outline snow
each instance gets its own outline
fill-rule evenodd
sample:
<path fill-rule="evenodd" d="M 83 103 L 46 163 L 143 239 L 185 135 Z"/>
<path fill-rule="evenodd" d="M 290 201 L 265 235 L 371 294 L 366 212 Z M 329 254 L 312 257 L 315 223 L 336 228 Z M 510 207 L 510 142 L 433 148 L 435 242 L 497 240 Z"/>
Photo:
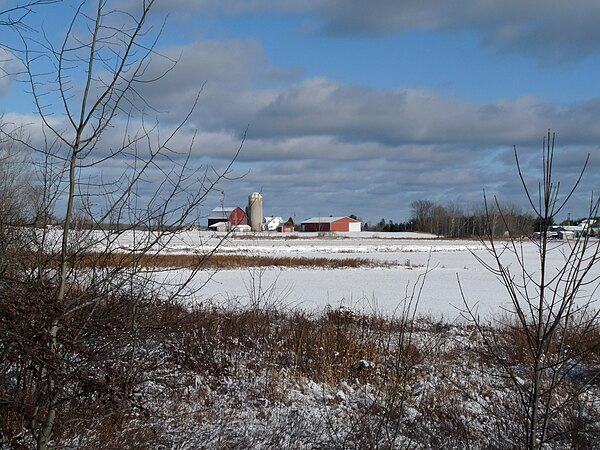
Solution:
<path fill-rule="evenodd" d="M 402 307 L 405 299 L 410 298 L 413 286 L 418 283 L 425 274 L 425 268 L 370 268 L 331 270 L 307 269 L 274 269 L 261 272 L 262 285 L 274 286 L 281 296 L 277 299 L 277 303 L 311 310 L 320 309 L 328 305 L 346 305 L 356 310 L 372 313 L 392 314 Z M 499 312 L 499 306 L 509 306 L 500 284 L 493 276 L 457 265 L 457 267 L 436 267 L 427 274 L 418 305 L 419 312 L 428 315 L 442 316 L 450 320 L 460 316 L 460 310 L 464 307 L 457 280 L 457 274 L 471 303 L 478 302 L 480 313 Z M 210 282 L 202 289 L 202 297 L 224 303 L 235 301 L 243 303 L 248 296 L 247 289 L 253 270 L 225 270 L 216 273 Z"/>
<path fill-rule="evenodd" d="M 319 310 L 329 305 L 346 305 L 358 311 L 393 314 L 409 300 L 418 301 L 417 313 L 451 321 L 462 317 L 466 301 L 481 317 L 491 317 L 503 314 L 510 305 L 506 290 L 496 276 L 484 268 L 477 258 L 492 264 L 490 256 L 482 243 L 475 240 L 463 240 L 415 239 L 415 233 L 400 238 L 386 234 L 361 234 L 357 236 L 309 236 L 300 238 L 284 239 L 262 234 L 247 238 L 228 236 L 221 242 L 222 236 L 216 234 L 180 233 L 171 237 L 163 252 L 189 254 L 210 251 L 217 247 L 217 254 L 245 254 L 276 257 L 280 256 L 346 258 L 361 258 L 394 263 L 391 267 L 363 267 L 355 269 L 281 268 L 222 270 L 216 273 L 201 272 L 190 286 L 188 301 L 243 305 L 256 300 L 256 293 L 250 293 L 251 287 L 258 280 L 265 291 L 269 291 L 268 301 L 282 305 L 310 310 Z M 520 247 L 528 268 L 535 273 L 539 258 L 537 242 L 524 241 Z M 568 242 L 551 243 L 548 259 L 551 268 L 564 264 Z M 504 254 L 504 264 L 512 264 L 512 270 L 518 269 L 514 255 Z M 121 249 L 130 249 L 134 240 L 120 239 Z M 589 275 L 590 280 L 600 275 L 599 267 L 594 267 Z M 163 276 L 186 278 L 186 271 Z M 422 291 L 412 291 L 422 284 Z"/>
<path fill-rule="evenodd" d="M 347 233 L 320 235 L 316 233 L 296 233 L 291 236 L 278 233 L 258 233 L 247 236 L 209 232 L 191 231 L 167 234 L 160 237 L 156 250 L 166 254 L 203 254 L 214 251 L 218 254 L 240 254 L 276 257 L 294 257 L 361 258 L 392 264 L 384 267 L 363 267 L 354 269 L 290 268 L 279 267 L 200 271 L 187 288 L 186 302 L 242 305 L 257 301 L 274 302 L 278 305 L 319 311 L 328 306 L 346 305 L 357 311 L 393 314 L 410 299 L 417 302 L 417 313 L 450 321 L 462 318 L 466 301 L 481 317 L 490 318 L 503 314 L 510 305 L 506 290 L 500 281 L 479 262 L 478 258 L 488 263 L 493 262 L 484 245 L 476 240 L 443 240 L 415 233 Z M 136 231 L 118 235 L 94 236 L 99 249 L 106 245 L 104 239 L 108 238 L 116 251 L 133 251 L 141 244 L 152 242 L 147 232 Z M 539 260 L 538 241 L 525 240 L 520 245 L 527 268 L 535 274 Z M 549 266 L 556 268 L 564 264 L 570 243 L 566 241 L 551 242 L 548 257 Z M 189 276 L 189 271 L 179 270 L 156 274 L 156 281 L 170 287 Z M 518 266 L 514 255 L 505 253 L 502 260 L 518 275 Z M 253 284 L 260 284 L 263 292 L 269 292 L 268 298 L 257 298 L 257 292 L 251 292 Z M 596 264 L 587 276 L 589 280 L 600 277 L 600 268 Z M 596 300 L 597 294 L 590 288 L 582 294 L 590 296 L 581 300 Z M 412 291 L 422 283 L 422 290 Z"/>

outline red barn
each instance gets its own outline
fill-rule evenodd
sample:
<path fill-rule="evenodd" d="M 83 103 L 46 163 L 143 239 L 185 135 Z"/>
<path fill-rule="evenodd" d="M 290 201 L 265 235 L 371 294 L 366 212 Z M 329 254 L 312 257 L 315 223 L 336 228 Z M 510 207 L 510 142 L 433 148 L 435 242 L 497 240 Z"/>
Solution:
<path fill-rule="evenodd" d="M 361 232 L 361 222 L 346 216 L 342 217 L 334 217 L 330 216 L 328 217 L 314 217 L 301 222 L 301 230 L 307 232 Z"/>
<path fill-rule="evenodd" d="M 222 222 L 229 222 L 233 225 L 241 225 L 239 224 L 247 225 L 247 218 L 245 212 L 241 208 L 237 207 L 218 207 L 213 210 L 208 218 L 208 227 L 217 223 Z"/>

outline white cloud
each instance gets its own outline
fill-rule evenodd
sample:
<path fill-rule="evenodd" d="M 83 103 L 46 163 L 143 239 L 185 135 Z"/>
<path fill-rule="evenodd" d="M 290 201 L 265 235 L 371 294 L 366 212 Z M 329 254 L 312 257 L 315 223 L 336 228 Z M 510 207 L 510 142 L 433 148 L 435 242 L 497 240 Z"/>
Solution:
<path fill-rule="evenodd" d="M 0 94 L 5 94 L 13 84 L 16 79 L 16 74 L 22 70 L 22 66 L 12 53 L 5 49 L 0 47 Z"/>

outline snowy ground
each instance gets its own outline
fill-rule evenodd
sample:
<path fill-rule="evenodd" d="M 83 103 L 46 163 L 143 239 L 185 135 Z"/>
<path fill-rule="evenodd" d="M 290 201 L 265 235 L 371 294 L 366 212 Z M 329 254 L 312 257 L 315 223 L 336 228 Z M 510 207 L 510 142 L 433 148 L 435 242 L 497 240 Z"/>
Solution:
<path fill-rule="evenodd" d="M 468 303 L 478 306 L 482 316 L 498 316 L 508 304 L 504 286 L 478 260 L 492 262 L 484 245 L 476 241 L 439 240 L 412 234 L 329 236 L 307 235 L 285 238 L 274 236 L 222 236 L 192 232 L 165 235 L 155 250 L 169 254 L 202 254 L 213 251 L 224 254 L 343 258 L 366 258 L 393 264 L 356 269 L 280 268 L 204 271 L 195 278 L 188 301 L 230 305 L 261 301 L 263 306 L 288 306 L 321 311 L 328 305 L 335 307 L 320 314 L 283 314 L 279 311 L 198 308 L 192 320 L 180 320 L 173 305 L 159 303 L 147 316 L 165 322 L 174 329 L 151 326 L 132 359 L 125 365 L 118 354 L 106 360 L 107 376 L 98 375 L 99 385 L 111 387 L 77 405 L 85 421 L 64 421 L 66 448 L 242 449 L 253 448 L 335 449 L 340 448 L 523 448 L 523 422 L 528 409 L 522 393 L 531 389 L 532 365 L 519 333 L 507 328 L 476 328 L 471 324 L 441 324 L 436 319 L 456 320 L 464 306 L 459 280 Z M 550 417 L 550 430 L 557 436 L 546 448 L 599 448 L 595 440 L 600 420 L 596 333 L 586 329 L 581 348 L 588 352 L 581 361 L 578 348 L 570 350 L 577 358 L 556 354 L 557 363 L 542 372 L 547 380 L 577 359 L 577 367 L 560 378 L 555 394 L 560 406 Z M 338 306 L 345 305 L 355 311 L 393 313 L 425 276 L 417 311 L 435 318 L 412 321 L 410 328 L 398 327 L 398 322 L 372 321 Z M 111 376 L 129 364 L 140 382 L 131 398 L 131 412 L 122 424 L 111 416 L 114 404 L 104 400 L 107 391 L 123 402 Z M 149 233 L 125 233 L 109 246 L 118 251 L 132 251 L 153 240 Z M 538 243 L 526 240 L 518 248 L 534 278 L 539 258 Z M 569 242 L 552 242 L 548 257 L 550 268 L 564 265 Z M 187 278 L 184 270 L 152 274 L 167 291 L 173 278 Z M 518 276 L 514 255 L 506 254 L 501 258 Z M 583 291 L 594 300 L 596 282 Z M 588 276 L 591 281 L 600 276 L 597 265 Z M 105 331 L 113 339 L 114 328 L 108 326 Z M 97 235 L 98 249 L 107 247 Z M 17 438 L 30 439 L 24 430 Z M 34 446 L 29 439 L 22 448 Z M 490 355 L 489 343 L 497 346 Z"/>
<path fill-rule="evenodd" d="M 327 305 L 338 306 L 342 304 L 357 310 L 390 314 L 402 306 L 403 302 L 425 276 L 425 280 L 417 308 L 420 313 L 448 320 L 459 318 L 465 307 L 459 287 L 459 280 L 468 304 L 477 306 L 479 314 L 487 317 L 499 314 L 509 306 L 507 294 L 499 280 L 482 266 L 477 257 L 491 263 L 491 257 L 479 241 L 437 240 L 433 236 L 413 233 L 368 233 L 320 236 L 306 233 L 284 238 L 280 235 L 224 236 L 194 232 L 186 232 L 171 236 L 163 251 L 174 254 L 204 253 L 218 247 L 217 253 L 255 255 L 276 257 L 281 256 L 343 258 L 363 258 L 394 263 L 391 267 L 380 267 L 352 269 L 274 268 L 263 269 L 223 270 L 214 274 L 200 273 L 192 287 L 204 285 L 199 293 L 194 295 L 191 301 L 215 301 L 219 303 L 247 303 L 251 298 L 256 301 L 256 288 L 259 282 L 262 290 L 269 293 L 261 301 L 308 309 L 321 309 Z M 538 246 L 535 241 L 522 242 L 522 253 L 529 269 L 535 273 L 539 261 Z M 550 267 L 558 267 L 564 263 L 569 242 L 553 242 L 549 254 Z M 134 237 L 127 235 L 120 239 L 119 245 L 124 249 L 132 249 Z M 502 259 L 516 268 L 514 256 L 508 255 Z M 600 268 L 594 268 L 588 279 L 600 276 Z"/>

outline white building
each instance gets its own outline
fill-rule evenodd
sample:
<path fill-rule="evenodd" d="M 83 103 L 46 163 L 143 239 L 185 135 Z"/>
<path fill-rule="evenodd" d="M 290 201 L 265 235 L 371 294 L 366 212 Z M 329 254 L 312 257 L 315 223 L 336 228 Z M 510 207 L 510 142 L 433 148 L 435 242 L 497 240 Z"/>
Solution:
<path fill-rule="evenodd" d="M 284 221 L 282 217 L 274 216 L 265 216 L 263 222 L 263 230 L 270 231 L 276 231 L 278 227 L 284 223 Z"/>

